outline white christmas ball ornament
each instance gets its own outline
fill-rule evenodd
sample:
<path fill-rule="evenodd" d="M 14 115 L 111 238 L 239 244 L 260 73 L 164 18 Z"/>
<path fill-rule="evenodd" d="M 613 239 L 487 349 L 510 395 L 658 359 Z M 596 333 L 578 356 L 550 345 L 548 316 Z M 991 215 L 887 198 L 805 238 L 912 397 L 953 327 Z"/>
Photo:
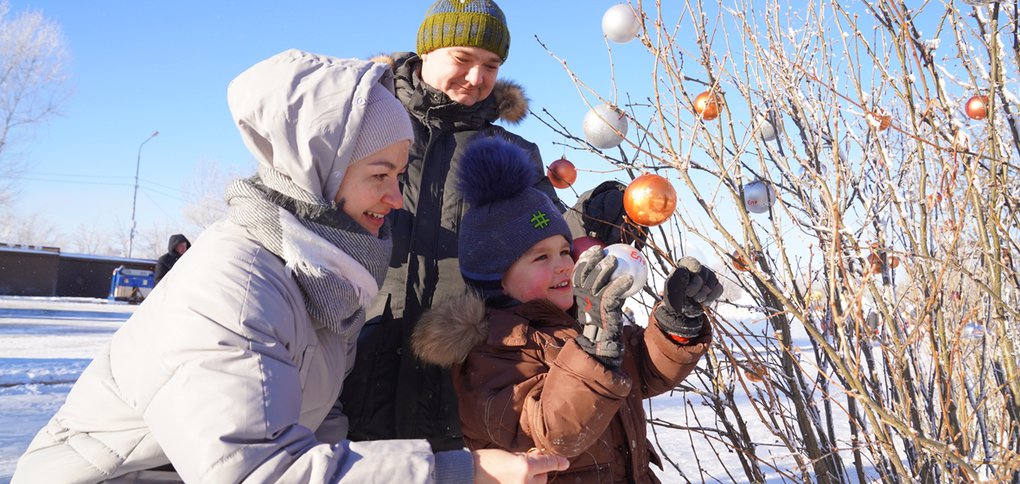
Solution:
<path fill-rule="evenodd" d="M 976 340 L 980 339 L 984 337 L 986 332 L 984 325 L 975 322 L 971 322 L 964 325 L 963 330 L 963 334 L 965 338 L 969 339 Z"/>
<path fill-rule="evenodd" d="M 744 186 L 744 204 L 747 211 L 754 213 L 767 213 L 776 200 L 775 192 L 769 183 L 759 180 Z"/>
<path fill-rule="evenodd" d="M 630 41 L 637 37 L 641 27 L 640 20 L 629 5 L 625 4 L 617 4 L 607 10 L 604 14 L 602 20 L 602 28 L 604 35 L 612 41 L 618 43 L 625 43 Z"/>
<path fill-rule="evenodd" d="M 583 121 L 583 129 L 587 142 L 600 149 L 608 149 L 619 145 L 627 135 L 628 125 L 625 115 L 619 109 L 607 104 L 602 104 L 589 110 Z"/>
<path fill-rule="evenodd" d="M 758 119 L 759 132 L 762 138 L 766 141 L 771 141 L 776 139 L 779 134 L 783 133 L 783 126 L 781 122 L 781 118 L 771 111 L 767 113 L 759 114 Z"/>
<path fill-rule="evenodd" d="M 632 284 L 628 290 L 623 294 L 623 297 L 629 297 L 640 291 L 644 286 L 646 282 L 648 273 L 648 267 L 647 262 L 641 253 L 633 247 L 627 244 L 622 243 L 618 243 L 606 247 L 602 250 L 605 254 L 614 256 L 617 260 L 617 266 L 611 277 L 614 279 L 627 275 L 631 275 L 634 279 Z"/>

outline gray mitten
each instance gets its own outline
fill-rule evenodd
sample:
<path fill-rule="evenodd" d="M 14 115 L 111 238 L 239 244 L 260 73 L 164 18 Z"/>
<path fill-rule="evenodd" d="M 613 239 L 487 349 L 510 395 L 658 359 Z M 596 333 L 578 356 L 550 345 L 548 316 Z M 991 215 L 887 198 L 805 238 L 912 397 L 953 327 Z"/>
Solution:
<path fill-rule="evenodd" d="M 577 336 L 576 340 L 580 347 L 610 368 L 618 368 L 622 361 L 623 347 L 621 340 L 621 333 L 623 322 L 622 305 L 624 300 L 623 295 L 633 282 L 633 277 L 629 275 L 613 279 L 612 275 L 617 265 L 616 257 L 604 254 L 601 247 L 591 247 L 580 255 L 572 275 L 572 283 L 579 310 L 579 319 L 582 325 L 582 334 Z"/>
<path fill-rule="evenodd" d="M 655 310 L 655 317 L 659 327 L 671 335 L 690 340 L 701 335 L 704 325 L 704 307 L 711 304 L 722 294 L 723 287 L 714 272 L 692 257 L 684 257 L 678 262 L 678 266 L 666 279 L 663 303 Z"/>

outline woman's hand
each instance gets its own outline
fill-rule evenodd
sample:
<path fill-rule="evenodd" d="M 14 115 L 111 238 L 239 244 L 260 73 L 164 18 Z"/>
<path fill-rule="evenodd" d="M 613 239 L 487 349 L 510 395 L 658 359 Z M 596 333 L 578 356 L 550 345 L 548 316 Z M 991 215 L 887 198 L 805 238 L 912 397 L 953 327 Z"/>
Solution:
<path fill-rule="evenodd" d="M 536 451 L 525 453 L 513 453 L 498 449 L 481 449 L 472 452 L 475 464 L 475 483 L 481 484 L 496 483 L 506 483 L 543 484 L 547 482 L 547 472 L 567 470 L 569 463 L 565 457 L 548 454 L 544 454 Z"/>

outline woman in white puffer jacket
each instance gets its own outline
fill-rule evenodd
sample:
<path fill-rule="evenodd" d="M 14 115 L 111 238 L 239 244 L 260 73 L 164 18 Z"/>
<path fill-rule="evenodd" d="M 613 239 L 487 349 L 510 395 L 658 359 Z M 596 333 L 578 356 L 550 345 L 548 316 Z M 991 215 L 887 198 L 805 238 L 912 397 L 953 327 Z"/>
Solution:
<path fill-rule="evenodd" d="M 345 420 L 338 411 L 327 418 L 353 362 L 356 338 L 364 322 L 364 306 L 375 295 L 387 268 L 391 244 L 384 215 L 402 205 L 398 178 L 406 166 L 412 130 L 405 110 L 392 94 L 392 78 L 386 66 L 360 61 L 338 59 L 289 50 L 257 64 L 233 80 L 228 90 L 229 106 L 244 141 L 259 163 L 258 176 L 234 182 L 228 189 L 229 217 L 208 228 L 77 380 L 64 405 L 37 435 L 17 464 L 13 483 L 150 482 L 181 479 L 190 482 L 452 482 L 472 480 L 475 462 L 479 462 L 478 477 L 488 476 L 486 462 L 505 469 L 511 461 L 534 475 L 566 465 L 561 459 L 505 454 L 471 454 L 466 451 L 433 453 L 426 440 L 347 442 Z"/>

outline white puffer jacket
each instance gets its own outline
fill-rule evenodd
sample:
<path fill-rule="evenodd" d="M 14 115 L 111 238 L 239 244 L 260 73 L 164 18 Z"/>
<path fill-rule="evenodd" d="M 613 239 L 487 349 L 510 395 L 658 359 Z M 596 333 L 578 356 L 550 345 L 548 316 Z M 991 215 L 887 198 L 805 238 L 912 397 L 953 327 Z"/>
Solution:
<path fill-rule="evenodd" d="M 306 311 L 301 291 L 283 261 L 258 244 L 242 226 L 224 220 L 206 230 L 138 310 L 113 336 L 107 348 L 86 368 L 62 407 L 33 440 L 14 473 L 13 483 L 67 483 L 104 481 L 149 482 L 178 475 L 150 470 L 171 463 L 186 482 L 429 482 L 435 458 L 425 440 L 400 440 L 354 443 L 342 440 L 346 431 L 342 418 L 329 422 L 330 440 L 318 440 L 313 430 L 320 428 L 337 398 L 353 360 L 359 326 L 342 335 L 314 323 Z M 295 65 L 294 72 L 310 77 L 294 82 L 291 88 L 308 92 L 279 96 L 298 105 L 309 106 L 309 97 L 333 95 L 318 105 L 343 105 L 336 93 L 366 92 L 363 82 L 378 82 L 385 67 L 362 69 L 359 75 L 329 74 L 333 64 L 316 64 L 316 58 L 292 51 L 279 61 Z M 292 130 L 304 142 L 336 126 L 318 124 L 312 133 Z M 284 123 L 291 119 L 266 117 L 249 128 L 259 131 L 258 123 Z"/>

